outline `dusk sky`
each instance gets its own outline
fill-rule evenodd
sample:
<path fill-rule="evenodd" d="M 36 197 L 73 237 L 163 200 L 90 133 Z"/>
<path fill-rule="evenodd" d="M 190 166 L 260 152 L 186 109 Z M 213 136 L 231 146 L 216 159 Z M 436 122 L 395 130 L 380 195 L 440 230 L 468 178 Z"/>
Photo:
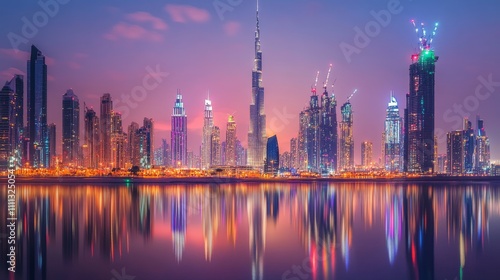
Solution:
<path fill-rule="evenodd" d="M 237 123 L 237 136 L 246 147 L 251 93 L 251 75 L 254 53 L 255 1 L 218 0 L 152 1 L 115 0 L 91 1 L 66 0 L 36 31 L 23 32 L 24 16 L 28 22 L 43 22 L 43 8 L 35 1 L 12 1 L 3 1 L 0 34 L 0 79 L 7 81 L 14 74 L 25 74 L 29 48 L 33 43 L 46 55 L 48 66 L 48 122 L 57 124 L 58 153 L 61 151 L 61 110 L 62 96 L 70 87 L 79 96 L 83 120 L 83 102 L 99 111 L 99 99 L 106 91 L 111 94 L 116 108 L 122 107 L 124 131 L 132 120 L 141 124 L 144 116 L 155 120 L 155 143 L 157 148 L 163 138 L 170 140 L 170 119 L 177 89 L 181 89 L 188 118 L 188 148 L 198 153 L 201 142 L 204 103 L 208 90 L 213 104 L 216 125 L 221 127 L 223 139 L 228 115 L 233 114 Z M 500 4 L 499 0 L 462 1 L 400 0 L 397 13 L 393 13 L 389 22 L 348 60 L 340 47 L 343 42 L 355 46 L 356 27 L 365 28 L 374 18 L 371 11 L 387 10 L 391 1 L 263 0 L 259 3 L 263 57 L 263 81 L 265 89 L 265 107 L 269 136 L 277 134 L 281 151 L 289 150 L 289 138 L 296 137 L 298 130 L 298 115 L 308 102 L 316 71 L 320 70 L 320 88 L 325 79 L 329 63 L 334 65 L 330 85 L 336 78 L 335 93 L 338 101 L 337 112 L 355 88 L 359 90 L 351 101 L 354 112 L 355 161 L 360 163 L 360 142 L 373 141 L 375 160 L 379 157 L 386 109 L 391 90 L 395 92 L 402 115 L 405 104 L 405 95 L 408 91 L 410 56 L 417 48 L 417 37 L 410 21 L 425 22 L 430 30 L 435 20 L 440 23 L 433 46 L 439 59 L 436 65 L 436 125 L 441 153 L 445 153 L 446 140 L 442 133 L 461 128 L 456 104 L 464 107 L 463 112 L 469 114 L 475 130 L 476 114 L 481 115 L 491 142 L 492 160 L 500 160 L 500 109 L 500 54 Z M 149 80 L 151 86 L 144 98 L 137 100 L 130 96 L 134 87 L 141 86 L 149 68 L 169 73 L 168 77 L 160 73 Z M 22 40 L 16 52 L 11 41 L 12 35 Z M 121 96 L 128 96 L 136 108 L 126 107 Z M 477 98 L 474 91 L 486 81 L 491 79 L 494 84 L 481 87 Z M 225 12 L 217 11 L 216 5 L 230 7 Z"/>

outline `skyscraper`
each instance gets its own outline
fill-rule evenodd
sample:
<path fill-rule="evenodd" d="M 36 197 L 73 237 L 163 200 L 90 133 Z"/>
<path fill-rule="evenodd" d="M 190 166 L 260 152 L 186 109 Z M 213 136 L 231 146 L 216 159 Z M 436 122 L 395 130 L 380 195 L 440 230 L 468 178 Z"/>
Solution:
<path fill-rule="evenodd" d="M 111 97 L 109 93 L 104 93 L 100 100 L 100 144 L 102 161 L 103 167 L 111 167 L 112 160 L 111 157 L 111 142 L 112 120 L 112 115 L 113 105 Z"/>
<path fill-rule="evenodd" d="M 277 137 L 276 135 L 275 135 L 268 138 L 266 146 L 266 150 L 265 169 L 265 173 L 277 174 L 279 170 L 280 162 L 279 151 L 279 147 Z"/>
<path fill-rule="evenodd" d="M 171 139 L 172 163 L 174 167 L 187 166 L 187 115 L 186 115 L 181 93 L 179 91 L 177 92 L 176 101 L 173 109 L 173 113 L 171 119 Z"/>
<path fill-rule="evenodd" d="M 490 167 L 490 144 L 488 136 L 486 135 L 486 131 L 484 127 L 484 121 L 477 115 L 477 131 L 475 147 L 475 169 L 476 173 L 481 174 L 487 174 Z"/>
<path fill-rule="evenodd" d="M 138 134 L 139 126 L 136 122 L 132 122 L 128 127 L 128 151 L 130 163 L 131 166 L 140 166 L 141 155 L 140 148 L 140 140 Z"/>
<path fill-rule="evenodd" d="M 463 174 L 464 170 L 464 150 L 463 131 L 459 130 L 455 131 L 447 133 L 447 173 L 451 175 L 459 175 Z"/>
<path fill-rule="evenodd" d="M 46 167 L 50 167 L 50 154 L 49 139 L 47 123 L 47 66 L 45 63 L 45 57 L 39 49 L 32 45 L 30 59 L 27 64 L 27 87 L 28 91 L 27 96 L 27 113 L 28 117 L 27 121 L 29 142 L 29 149 L 28 149 L 30 165 L 35 168 Z"/>
<path fill-rule="evenodd" d="M 368 141 L 364 141 L 361 145 L 361 163 L 363 167 L 367 168 L 371 166 L 373 162 L 373 143 Z"/>
<path fill-rule="evenodd" d="M 292 138 L 290 141 L 290 167 L 293 168 L 298 168 L 299 165 L 298 160 L 298 151 L 297 142 L 297 138 Z"/>
<path fill-rule="evenodd" d="M 385 170 L 391 172 L 397 172 L 402 171 L 402 163 L 403 165 L 401 154 L 402 156 L 402 127 L 401 125 L 402 121 L 399 112 L 398 104 L 396 98 L 391 93 L 391 100 L 388 104 L 386 112 L 385 128 L 383 138 L 383 152 L 384 150 L 383 158 Z"/>
<path fill-rule="evenodd" d="M 406 97 L 405 123 L 404 162 L 404 171 L 412 173 L 422 173 L 433 172 L 434 164 L 434 138 L 435 96 L 435 64 L 438 58 L 430 47 L 430 42 L 427 38 L 423 37 L 421 41 L 420 53 L 412 55 L 412 63 L 409 70 L 410 84 L 409 92 Z"/>
<path fill-rule="evenodd" d="M 265 149 L 267 139 L 266 132 L 266 117 L 264 113 L 264 90 L 262 82 L 262 55 L 260 37 L 259 15 L 258 4 L 257 2 L 256 21 L 255 44 L 255 49 L 254 68 L 252 72 L 252 98 L 250 108 L 250 114 L 248 138 L 248 165 L 257 168 L 262 168 L 264 163 Z"/>
<path fill-rule="evenodd" d="M 336 113 L 336 98 L 332 91 L 332 96 L 328 95 L 326 83 L 324 87 L 324 92 L 321 98 L 320 137 L 320 167 L 323 172 L 327 172 L 329 173 L 337 170 L 337 163 L 338 153 L 337 149 L 338 143 L 337 118 Z"/>
<path fill-rule="evenodd" d="M 152 118 L 144 118 L 143 122 L 143 126 L 145 135 L 145 147 L 144 151 L 145 155 L 145 162 L 143 165 L 148 167 L 146 168 L 151 168 L 154 164 L 154 123 Z"/>
<path fill-rule="evenodd" d="M 339 154 L 339 170 L 350 170 L 354 168 L 354 150 L 353 127 L 353 115 L 351 103 L 348 101 L 341 106 L 341 110 L 342 120 L 340 124 Z"/>
<path fill-rule="evenodd" d="M 56 124 L 52 123 L 48 125 L 49 145 L 49 149 L 50 165 L 46 168 L 53 167 L 54 167 L 56 163 L 56 158 L 57 154 L 56 151 L 57 143 Z"/>
<path fill-rule="evenodd" d="M 125 168 L 126 164 L 126 160 L 127 140 L 126 134 L 123 132 L 122 119 L 122 115 L 118 112 L 112 111 L 111 124 L 111 135 L 110 133 L 111 141 L 111 149 L 110 160 L 111 168 Z"/>
<path fill-rule="evenodd" d="M 100 159 L 101 161 L 100 152 L 99 138 L 100 136 L 100 124 L 99 119 L 96 113 L 93 108 L 89 108 L 84 106 L 84 144 L 84 166 L 91 168 L 96 168 L 100 167 Z"/>
<path fill-rule="evenodd" d="M 216 166 L 221 165 L 221 151 L 220 134 L 220 130 L 218 126 L 214 126 L 212 129 L 211 134 L 211 158 L 210 160 L 211 166 Z"/>
<path fill-rule="evenodd" d="M 225 165 L 235 166 L 236 164 L 236 142 L 237 138 L 236 131 L 236 124 L 234 118 L 231 114 L 228 118 L 228 120 L 226 130 L 226 155 L 225 159 L 226 159 Z"/>
<path fill-rule="evenodd" d="M 307 136 L 306 138 L 307 162 L 307 166 L 308 170 L 311 170 L 316 172 L 320 172 L 320 116 L 321 118 L 319 99 L 315 91 L 314 91 L 310 98 L 309 107 L 306 112 L 307 120 L 308 123 L 306 132 Z"/>
<path fill-rule="evenodd" d="M 10 168 L 11 147 L 10 138 L 10 120 L 9 116 L 10 110 L 9 111 L 11 97 L 13 93 L 11 88 L 5 85 L 0 92 L 0 171 L 4 171 Z"/>
<path fill-rule="evenodd" d="M 297 141 L 297 157 L 298 155 L 297 164 L 297 169 L 302 170 L 306 170 L 307 168 L 307 162 L 308 158 L 307 153 L 307 137 L 308 117 L 306 111 L 306 109 L 299 114 L 299 131 Z"/>
<path fill-rule="evenodd" d="M 463 133 L 464 139 L 464 173 L 467 173 L 472 174 L 474 171 L 474 160 L 475 142 L 476 144 L 474 130 L 472 127 L 472 123 L 467 119 L 469 118 L 465 118 L 464 121 Z"/>
<path fill-rule="evenodd" d="M 211 142 L 212 130 L 214 125 L 213 116 L 212 104 L 209 98 L 205 99 L 204 122 L 202 136 L 202 145 L 201 158 L 202 168 L 205 169 L 209 168 L 211 163 Z"/>
<path fill-rule="evenodd" d="M 80 115 L 79 100 L 77 96 L 71 88 L 63 95 L 62 102 L 62 163 L 65 165 L 74 165 L 75 167 L 78 165 L 79 157 L 79 152 L 80 144 L 79 140 L 80 134 Z"/>
<path fill-rule="evenodd" d="M 22 75 L 14 75 L 14 77 L 8 82 L 5 84 L 12 90 L 12 94 L 10 98 L 9 115 L 10 133 L 9 137 L 10 147 L 10 154 L 13 162 L 11 163 L 15 166 L 20 167 L 22 164 L 23 152 L 24 118 L 23 108 L 24 92 L 24 79 Z"/>
<path fill-rule="evenodd" d="M 167 139 L 162 139 L 161 154 L 162 154 L 163 164 L 166 168 L 167 167 L 171 166 L 171 157 L 170 159 L 171 154 L 170 150 L 170 146 L 167 142 Z"/>

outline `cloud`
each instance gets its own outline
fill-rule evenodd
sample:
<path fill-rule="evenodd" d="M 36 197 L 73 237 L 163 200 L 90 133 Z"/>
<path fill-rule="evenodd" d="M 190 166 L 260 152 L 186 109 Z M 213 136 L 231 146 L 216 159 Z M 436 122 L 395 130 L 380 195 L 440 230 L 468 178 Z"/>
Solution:
<path fill-rule="evenodd" d="M 10 49 L 0 48 L 0 54 L 16 60 L 24 61 L 28 61 L 30 58 L 30 54 L 29 52 L 12 49 Z M 45 56 L 45 61 L 47 65 L 51 65 L 55 64 L 55 60 L 47 55 L 43 55 Z"/>
<path fill-rule="evenodd" d="M 239 31 L 241 27 L 241 24 L 238 22 L 232 21 L 228 21 L 230 22 L 225 23 L 223 27 L 224 31 L 228 36 L 232 36 L 236 35 Z"/>
<path fill-rule="evenodd" d="M 151 23 L 153 28 L 157 30 L 165 30 L 169 27 L 168 26 L 163 20 L 150 14 L 150 13 L 139 11 L 141 12 L 137 12 L 133 13 L 127 15 L 126 18 L 132 21 L 142 23 Z"/>
<path fill-rule="evenodd" d="M 104 38 L 110 40 L 117 40 L 121 38 L 132 40 L 146 40 L 151 41 L 158 42 L 163 40 L 163 35 L 159 33 L 154 31 L 150 31 L 140 26 L 123 22 L 120 22 L 114 26 L 109 33 L 104 34 Z"/>
<path fill-rule="evenodd" d="M 195 22 L 199 23 L 206 22 L 210 20 L 210 13 L 206 10 L 191 6 L 187 5 L 166 4 L 165 9 L 170 16 L 174 22 L 184 23 L 189 22 Z"/>
<path fill-rule="evenodd" d="M 68 62 L 69 69 L 70 68 L 74 70 L 77 70 L 81 68 L 81 65 L 79 63 L 72 61 Z"/>
<path fill-rule="evenodd" d="M 75 58 L 79 59 L 83 59 L 89 57 L 89 55 L 85 53 L 77 52 L 79 53 L 75 53 L 74 56 Z"/>
<path fill-rule="evenodd" d="M 0 78 L 1 76 L 2 80 L 0 80 L 0 87 L 4 86 L 3 85 L 3 80 L 7 81 L 11 79 L 15 74 L 26 75 L 22 70 L 15 68 L 12 67 L 0 72 Z"/>

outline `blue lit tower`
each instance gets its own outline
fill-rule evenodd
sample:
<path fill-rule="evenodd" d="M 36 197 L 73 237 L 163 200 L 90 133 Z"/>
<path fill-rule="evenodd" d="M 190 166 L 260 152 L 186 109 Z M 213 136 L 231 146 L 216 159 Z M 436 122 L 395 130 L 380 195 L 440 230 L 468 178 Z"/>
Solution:
<path fill-rule="evenodd" d="M 49 139 L 47 121 L 47 66 L 45 63 L 45 57 L 39 49 L 32 45 L 30 59 L 27 63 L 27 114 L 28 116 L 27 121 L 29 142 L 28 156 L 31 167 L 37 168 L 44 167 L 50 167 Z"/>
<path fill-rule="evenodd" d="M 268 138 L 266 146 L 265 172 L 268 173 L 277 174 L 279 169 L 279 160 L 280 162 L 279 153 L 279 149 L 278 140 L 276 135 L 275 135 Z"/>
<path fill-rule="evenodd" d="M 396 99 L 392 93 L 391 96 L 391 100 L 388 104 L 386 112 L 385 128 L 384 139 L 384 152 L 385 150 L 384 159 L 385 167 L 386 171 L 393 172 L 397 172 L 402 171 L 402 162 L 403 160 L 401 156 L 402 142 L 402 121 L 399 112 L 398 104 Z"/>
<path fill-rule="evenodd" d="M 257 2 L 256 22 L 255 43 L 255 49 L 254 68 L 252 72 L 252 98 L 250 108 L 250 114 L 248 138 L 248 165 L 257 168 L 262 168 L 264 163 L 265 147 L 267 139 L 266 134 L 266 117 L 264 111 L 264 90 L 262 82 L 262 55 L 260 39 L 259 17 L 258 6 L 258 0 Z"/>
<path fill-rule="evenodd" d="M 412 173 L 425 173 L 434 171 L 434 145 L 435 139 L 434 135 L 435 117 L 435 64 L 438 59 L 431 46 L 437 27 L 436 25 L 432 35 L 428 35 L 422 23 L 421 28 L 416 28 L 417 33 L 421 30 L 422 34 L 419 39 L 419 46 L 420 52 L 411 56 L 412 63 L 409 69 L 409 92 L 406 97 L 405 122 L 404 163 L 404 171 Z"/>
<path fill-rule="evenodd" d="M 330 65 L 330 69 L 328 73 L 327 79 L 324 85 L 324 91 L 321 97 L 320 124 L 320 146 L 319 150 L 320 154 L 320 168 L 322 172 L 327 172 L 329 173 L 337 170 L 337 153 L 338 137 L 336 111 L 336 98 L 333 92 L 330 97 L 327 89 L 332 65 Z"/>
<path fill-rule="evenodd" d="M 176 99 L 171 118 L 171 141 L 172 165 L 176 167 L 187 166 L 187 117 L 182 99 L 182 95 L 178 89 Z"/>

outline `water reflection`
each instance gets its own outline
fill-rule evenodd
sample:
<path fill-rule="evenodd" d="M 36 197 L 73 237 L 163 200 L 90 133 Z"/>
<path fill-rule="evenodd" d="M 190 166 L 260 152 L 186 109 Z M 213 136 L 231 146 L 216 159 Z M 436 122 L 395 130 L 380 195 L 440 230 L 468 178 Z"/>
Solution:
<path fill-rule="evenodd" d="M 107 266 L 95 267 L 89 272 L 100 275 L 94 279 L 110 279 L 109 272 L 115 263 L 125 264 L 142 279 L 165 279 L 165 272 L 177 271 L 170 279 L 187 279 L 205 272 L 204 279 L 280 279 L 285 271 L 294 265 L 303 266 L 302 270 L 294 270 L 284 279 L 342 279 L 346 277 L 371 280 L 376 270 L 383 279 L 456 279 L 477 274 L 477 262 L 493 236 L 499 236 L 500 195 L 497 189 L 488 185 L 468 186 L 396 185 L 390 184 L 322 184 L 302 184 L 171 185 L 89 186 L 22 186 L 18 195 L 17 262 L 15 279 L 57 279 L 63 275 L 72 275 L 69 279 L 89 279 L 74 273 L 90 263 L 106 260 Z M 7 243 L 5 237 L 0 244 L 0 274 L 5 280 Z M 499 271 L 496 266 L 484 266 L 483 275 Z M 0 215 L 2 230 L 6 228 L 6 214 L 2 211 Z M 490 237 L 490 224 L 493 220 L 498 225 Z M 499 259 L 499 250 L 488 253 Z M 468 269 L 467 263 L 471 259 L 474 264 Z M 449 253 L 437 254 L 438 248 Z M 1 193 L 2 202 L 6 200 L 5 193 Z M 162 243 L 167 238 L 170 244 Z M 163 264 L 154 266 L 151 262 Z"/>

